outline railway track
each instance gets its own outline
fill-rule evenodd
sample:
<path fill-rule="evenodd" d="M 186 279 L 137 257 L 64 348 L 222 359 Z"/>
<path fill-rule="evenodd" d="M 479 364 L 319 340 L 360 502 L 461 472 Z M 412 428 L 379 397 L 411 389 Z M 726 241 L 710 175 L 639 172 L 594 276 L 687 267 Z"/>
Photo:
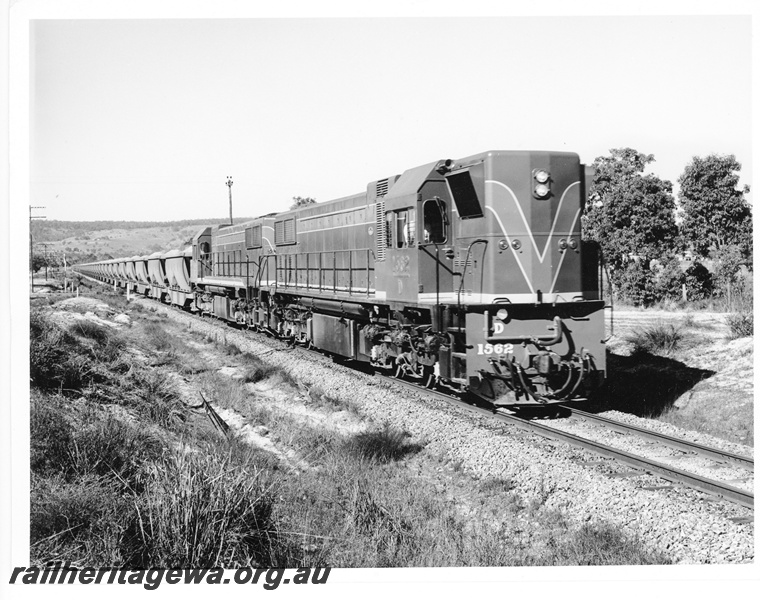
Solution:
<path fill-rule="evenodd" d="M 653 441 L 676 449 L 721 462 L 732 463 L 745 469 L 754 471 L 754 462 L 753 458 L 732 453 L 725 450 L 710 447 L 650 430 L 630 425 L 591 413 L 586 412 L 575 408 L 565 407 L 572 417 L 599 424 L 609 429 Z"/>
<path fill-rule="evenodd" d="M 564 442 L 604 457 L 613 459 L 643 472 L 650 473 L 677 484 L 681 484 L 693 489 L 716 496 L 753 510 L 755 497 L 752 493 L 718 480 L 709 479 L 651 459 L 640 456 L 527 419 L 504 409 L 495 409 L 470 403 L 445 393 L 429 389 L 404 380 L 377 374 L 380 378 L 466 410 L 480 416 L 486 416 L 552 440 Z M 730 461 L 750 470 L 754 468 L 752 459 L 625 424 L 569 407 L 563 407 L 574 418 L 592 421 L 612 429 L 646 438 L 682 450 L 721 461 Z M 168 305 L 162 307 L 187 313 Z"/>
<path fill-rule="evenodd" d="M 604 457 L 613 459 L 641 471 L 659 476 L 674 483 L 685 485 L 690 488 L 719 497 L 750 509 L 754 509 L 754 497 L 752 493 L 718 480 L 709 479 L 672 466 L 557 429 L 538 422 L 529 420 L 501 409 L 479 406 L 441 392 L 426 389 L 409 382 L 380 375 L 382 378 L 431 396 L 478 415 L 490 417 L 549 439 L 565 442 Z M 608 427 L 656 440 L 661 443 L 715 459 L 736 462 L 748 469 L 753 469 L 753 459 L 733 454 L 617 422 L 575 409 L 568 409 L 574 413 L 575 417 L 593 420 Z"/>

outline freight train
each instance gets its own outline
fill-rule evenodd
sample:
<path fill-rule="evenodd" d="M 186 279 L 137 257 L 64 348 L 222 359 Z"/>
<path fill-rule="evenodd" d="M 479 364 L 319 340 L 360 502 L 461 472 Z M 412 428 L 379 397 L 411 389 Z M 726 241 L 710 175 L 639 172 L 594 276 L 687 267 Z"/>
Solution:
<path fill-rule="evenodd" d="M 186 249 L 79 265 L 75 269 L 83 274 L 201 315 L 209 315 L 340 357 L 371 364 L 378 369 L 424 385 L 477 396 L 498 406 L 548 404 L 587 399 L 605 378 L 604 302 L 600 299 L 597 246 L 581 238 L 581 221 L 590 171 L 573 152 L 491 151 L 455 160 L 438 160 L 371 183 L 359 194 L 263 216 L 247 222 L 201 228 Z"/>

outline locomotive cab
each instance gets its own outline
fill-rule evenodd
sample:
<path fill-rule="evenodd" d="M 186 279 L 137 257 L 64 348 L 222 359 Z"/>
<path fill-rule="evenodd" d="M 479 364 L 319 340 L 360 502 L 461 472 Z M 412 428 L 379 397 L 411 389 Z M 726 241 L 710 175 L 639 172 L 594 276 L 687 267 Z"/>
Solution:
<path fill-rule="evenodd" d="M 460 266 L 456 304 L 467 306 L 465 319 L 467 379 L 470 390 L 490 400 L 509 404 L 558 402 L 586 398 L 602 378 L 605 367 L 603 304 L 599 297 L 596 274 L 596 256 L 581 240 L 581 218 L 586 192 L 586 170 L 576 154 L 556 152 L 491 152 L 454 162 L 446 177 L 460 217 L 454 261 Z"/>
<path fill-rule="evenodd" d="M 406 372 L 458 391 L 468 390 L 496 404 L 536 404 L 586 398 L 603 376 L 605 365 L 603 304 L 598 298 L 595 254 L 581 241 L 581 216 L 586 190 L 586 170 L 575 153 L 527 152 L 488 152 L 455 161 L 439 161 L 405 172 L 385 196 L 385 258 L 376 265 L 377 289 L 383 291 L 391 311 L 388 340 L 381 342 L 383 356 L 393 356 L 397 365 L 411 350 L 413 367 L 403 364 Z"/>

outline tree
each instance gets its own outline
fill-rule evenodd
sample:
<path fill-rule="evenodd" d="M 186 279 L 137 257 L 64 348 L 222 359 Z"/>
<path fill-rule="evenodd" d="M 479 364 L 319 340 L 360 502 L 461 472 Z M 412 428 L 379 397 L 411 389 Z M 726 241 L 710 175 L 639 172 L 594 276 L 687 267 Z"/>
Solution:
<path fill-rule="evenodd" d="M 36 273 L 41 269 L 48 266 L 48 262 L 45 256 L 42 254 L 35 253 L 31 260 L 32 271 Z"/>
<path fill-rule="evenodd" d="M 640 305 L 656 300 L 652 261 L 668 262 L 681 247 L 681 240 L 675 220 L 675 201 L 672 195 L 672 183 L 654 175 L 642 173 L 647 165 L 654 161 L 653 155 L 642 154 L 631 148 L 610 149 L 610 156 L 598 156 L 593 163 L 595 171 L 583 220 L 584 237 L 599 243 L 605 260 L 611 271 L 612 282 L 625 295 Z"/>
<path fill-rule="evenodd" d="M 291 210 L 310 204 L 316 203 L 316 199 L 309 197 L 303 197 L 297 196 L 293 198 L 293 202 L 290 207 L 290 211 Z"/>
<path fill-rule="evenodd" d="M 749 192 L 749 187 L 738 188 L 740 166 L 734 155 L 720 155 L 712 154 L 704 158 L 694 156 L 678 180 L 680 188 L 679 198 L 683 212 L 682 234 L 697 255 L 704 257 L 734 253 L 727 247 L 736 246 L 743 257 L 746 264 L 751 268 L 752 249 L 752 220 L 751 209 L 745 197 Z"/>

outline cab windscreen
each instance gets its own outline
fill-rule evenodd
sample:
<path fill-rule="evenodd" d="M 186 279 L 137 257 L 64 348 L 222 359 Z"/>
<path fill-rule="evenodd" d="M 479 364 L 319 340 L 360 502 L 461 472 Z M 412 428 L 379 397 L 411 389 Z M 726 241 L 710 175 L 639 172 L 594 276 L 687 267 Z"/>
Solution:
<path fill-rule="evenodd" d="M 473 180 L 469 170 L 465 170 L 449 174 L 446 177 L 460 218 L 465 219 L 483 217 L 483 210 L 477 194 Z"/>

